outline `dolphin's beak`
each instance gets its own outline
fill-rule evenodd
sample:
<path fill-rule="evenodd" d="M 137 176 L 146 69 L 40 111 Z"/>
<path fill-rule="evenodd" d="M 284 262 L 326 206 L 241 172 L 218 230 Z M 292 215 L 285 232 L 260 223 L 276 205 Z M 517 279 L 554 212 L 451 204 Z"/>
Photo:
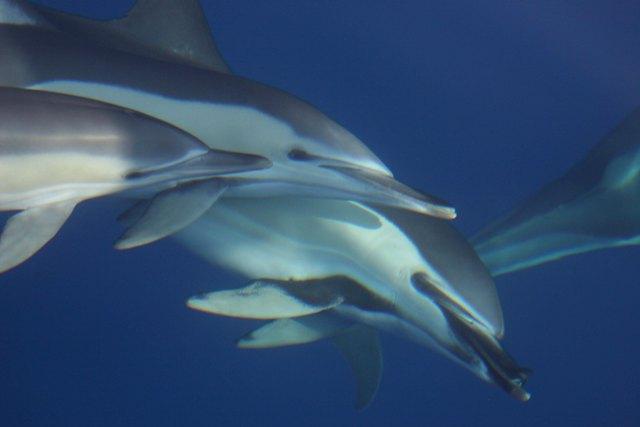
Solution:
<path fill-rule="evenodd" d="M 419 212 L 439 218 L 451 220 L 456 217 L 455 209 L 446 202 L 435 197 L 417 191 L 399 182 L 391 176 L 375 170 L 356 167 L 339 164 L 322 164 L 321 167 L 337 172 L 351 181 L 357 181 L 356 186 L 362 189 L 362 193 L 367 195 L 364 201 L 382 205 L 406 209 Z"/>
<path fill-rule="evenodd" d="M 135 171 L 127 175 L 128 179 L 137 178 L 143 178 L 150 175 L 157 174 L 171 174 L 182 179 L 203 177 L 202 178 L 219 175 L 236 174 L 254 171 L 271 167 L 272 163 L 269 159 L 256 155 L 211 149 L 201 155 L 161 169 L 141 170 Z"/>
<path fill-rule="evenodd" d="M 474 359 L 482 368 L 483 372 L 480 376 L 495 384 L 516 399 L 523 402 L 528 401 L 532 395 L 523 388 L 531 372 L 529 369 L 519 366 L 507 352 L 503 349 L 498 340 L 483 327 L 473 322 L 465 321 L 446 309 L 443 312 L 454 333 L 464 348 L 458 349 L 458 354 L 452 353 L 473 370 L 472 366 Z M 460 354 L 466 353 L 466 357 L 460 358 Z"/>

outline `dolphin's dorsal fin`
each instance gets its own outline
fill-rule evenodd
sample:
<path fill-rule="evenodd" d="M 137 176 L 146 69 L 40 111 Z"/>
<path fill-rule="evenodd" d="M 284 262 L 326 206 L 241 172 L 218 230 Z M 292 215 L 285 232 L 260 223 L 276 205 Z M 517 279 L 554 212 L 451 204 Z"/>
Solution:
<path fill-rule="evenodd" d="M 198 0 L 138 0 L 123 18 L 106 21 L 95 20 L 57 11 L 38 5 L 33 6 L 46 20 L 63 32 L 80 36 L 84 39 L 120 50 L 173 62 L 178 62 L 229 74 L 229 69 L 216 47 L 208 22 Z"/>
<path fill-rule="evenodd" d="M 275 320 L 266 324 L 241 338 L 238 342 L 238 347 L 249 349 L 260 349 L 305 344 L 311 343 L 326 338 L 331 338 L 350 366 L 356 379 L 356 409 L 362 410 L 373 400 L 379 385 L 382 373 L 382 353 L 378 333 L 373 329 L 364 325 L 354 325 L 329 310 L 318 314 L 295 318 L 287 318 Z"/>
<path fill-rule="evenodd" d="M 379 339 L 378 334 L 374 329 L 364 325 L 357 325 L 350 328 L 344 332 L 333 337 L 334 342 L 349 364 L 353 372 L 356 379 L 356 409 L 361 410 L 368 406 L 375 396 L 381 379 L 383 363 L 382 360 L 382 352 Z"/>

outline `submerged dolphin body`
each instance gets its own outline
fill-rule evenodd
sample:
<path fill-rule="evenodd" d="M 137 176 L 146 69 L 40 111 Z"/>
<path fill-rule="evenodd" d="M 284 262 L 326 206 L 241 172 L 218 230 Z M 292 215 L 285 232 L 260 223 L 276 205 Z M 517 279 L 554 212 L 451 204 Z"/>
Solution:
<path fill-rule="evenodd" d="M 438 350 L 469 369 L 484 380 L 495 383 L 520 400 L 528 400 L 529 394 L 522 388 L 527 375 L 502 349 L 499 343 L 504 329 L 501 309 L 493 282 L 487 270 L 463 237 L 444 222 L 411 212 L 388 208 L 369 208 L 357 203 L 331 200 L 293 198 L 276 198 L 268 202 L 246 199 L 226 199 L 217 204 L 191 226 L 176 235 L 191 249 L 212 262 L 257 280 L 244 289 L 213 292 L 191 298 L 188 303 L 191 308 L 215 314 L 246 318 L 275 320 L 241 340 L 239 345 L 248 349 L 307 343 L 323 338 L 333 338 L 352 364 L 359 384 L 358 406 L 363 407 L 371 400 L 377 387 L 381 364 L 375 329 L 385 330 Z M 280 215 L 286 208 L 287 216 Z"/>
<path fill-rule="evenodd" d="M 22 211 L 9 219 L 0 237 L 0 272 L 6 271 L 27 259 L 51 239 L 66 220 L 77 203 L 87 199 L 129 190 L 161 191 L 151 202 L 139 221 L 128 230 L 120 244 L 124 247 L 146 243 L 174 232 L 188 224 L 213 204 L 222 187 L 214 178 L 220 175 L 237 174 L 269 166 L 268 160 L 257 156 L 212 150 L 188 134 L 170 125 L 135 112 L 99 102 L 61 94 L 12 88 L 0 88 L 0 211 Z M 182 213 L 158 221 L 158 213 L 167 211 Z M 182 199 L 189 199 L 191 209 L 186 209 Z M 174 209 L 177 203 L 182 209 Z"/>
<path fill-rule="evenodd" d="M 562 177 L 548 184 L 513 211 L 481 231 L 471 239 L 475 249 L 493 274 L 498 275 L 530 267 L 571 255 L 604 248 L 640 244 L 640 108 L 631 114 L 615 129 L 590 151 L 584 159 L 575 165 Z"/>
<path fill-rule="evenodd" d="M 228 73 L 213 44 L 208 26 L 196 0 L 140 0 L 124 19 L 99 22 L 42 9 L 19 0 L 0 0 L 0 85 L 41 89 L 96 99 L 146 113 L 183 129 L 213 148 L 259 155 L 269 159 L 273 166 L 227 184 L 226 197 L 265 197 L 281 195 L 297 195 L 365 201 L 371 203 L 399 207 L 449 219 L 455 217 L 454 209 L 431 197 L 423 195 L 397 182 L 383 163 L 352 134 L 308 104 L 286 93 Z"/>

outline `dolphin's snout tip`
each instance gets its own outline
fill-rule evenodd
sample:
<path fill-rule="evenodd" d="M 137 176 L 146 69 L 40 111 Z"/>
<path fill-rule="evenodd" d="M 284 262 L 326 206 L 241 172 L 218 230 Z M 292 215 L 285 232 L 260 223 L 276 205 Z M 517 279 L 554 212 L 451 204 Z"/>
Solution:
<path fill-rule="evenodd" d="M 406 209 L 438 218 L 449 220 L 456 218 L 456 210 L 445 201 L 436 197 L 416 190 L 396 180 L 393 176 L 384 174 L 378 171 L 342 165 L 326 164 L 321 166 L 332 170 L 352 179 L 360 186 L 362 194 L 361 199 L 367 202 L 374 203 L 384 206 Z"/>
<path fill-rule="evenodd" d="M 200 311 L 204 311 L 204 306 L 206 303 L 208 294 L 204 293 L 202 294 L 195 295 L 189 298 L 186 302 L 186 306 L 189 308 Z"/>
<path fill-rule="evenodd" d="M 433 216 L 441 219 L 450 220 L 457 218 L 457 213 L 454 207 L 443 205 L 429 204 L 425 206 L 425 213 L 431 216 Z"/>
<path fill-rule="evenodd" d="M 526 402 L 530 400 L 531 396 L 531 394 L 522 388 L 521 387 L 517 387 L 512 390 L 510 394 L 518 400 L 522 402 Z"/>

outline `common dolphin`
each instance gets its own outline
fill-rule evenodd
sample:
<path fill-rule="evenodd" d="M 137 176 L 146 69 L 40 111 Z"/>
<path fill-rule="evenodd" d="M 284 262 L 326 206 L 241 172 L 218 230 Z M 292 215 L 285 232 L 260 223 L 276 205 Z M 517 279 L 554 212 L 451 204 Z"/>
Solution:
<path fill-rule="evenodd" d="M 381 365 L 375 329 L 388 331 L 437 350 L 469 369 L 484 380 L 497 384 L 519 400 L 528 400 L 529 394 L 522 388 L 528 374 L 503 351 L 499 341 L 504 331 L 501 308 L 492 278 L 471 247 L 459 233 L 443 221 L 404 210 L 366 206 L 346 201 L 294 198 L 277 198 L 268 201 L 253 199 L 226 199 L 215 205 L 196 222 L 176 235 L 191 249 L 211 262 L 256 280 L 245 288 L 207 293 L 193 297 L 187 302 L 191 308 L 215 314 L 246 318 L 277 319 L 239 341 L 243 348 L 259 348 L 306 343 L 328 337 L 335 338 L 352 365 L 359 384 L 358 407 L 364 407 L 375 394 Z M 286 208 L 287 216 L 280 214 Z"/>
<path fill-rule="evenodd" d="M 571 255 L 604 248 L 640 244 L 640 109 L 637 109 L 594 147 L 583 160 L 577 163 L 563 176 L 548 184 L 514 210 L 479 232 L 472 240 L 476 250 L 493 274 L 498 275 L 523 269 Z"/>
<path fill-rule="evenodd" d="M 141 217 L 125 234 L 119 243 L 122 248 L 146 243 L 168 235 L 187 225 L 212 205 L 223 186 L 211 179 L 223 175 L 242 173 L 269 166 L 270 162 L 262 157 L 212 150 L 190 135 L 168 124 L 133 111 L 95 101 L 56 93 L 0 87 L 0 211 L 22 211 L 9 219 L 0 237 L 0 272 L 4 272 L 29 258 L 54 236 L 79 202 L 91 198 L 126 191 L 158 192 Z"/>
<path fill-rule="evenodd" d="M 404 208 L 448 219 L 455 217 L 455 210 L 437 199 L 417 192 L 395 180 L 389 170 L 359 139 L 310 105 L 282 91 L 230 74 L 211 39 L 210 31 L 197 0 L 145 0 L 137 2 L 127 16 L 118 20 L 101 22 L 55 12 L 18 0 L 0 0 L 0 85 L 41 89 L 96 99 L 143 112 L 185 130 L 213 148 L 259 155 L 269 159 L 273 167 L 255 172 L 249 177 L 227 182 L 226 197 L 265 197 L 281 195 L 298 195 L 355 200 Z"/>

